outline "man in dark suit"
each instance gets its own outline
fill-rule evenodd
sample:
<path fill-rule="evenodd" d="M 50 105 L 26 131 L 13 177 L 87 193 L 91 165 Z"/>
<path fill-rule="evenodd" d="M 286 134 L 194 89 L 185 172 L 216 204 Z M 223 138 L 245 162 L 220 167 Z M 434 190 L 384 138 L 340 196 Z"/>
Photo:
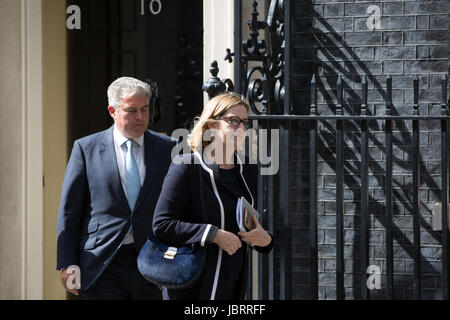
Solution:
<path fill-rule="evenodd" d="M 171 161 L 171 151 L 175 143 L 170 138 L 147 129 L 149 118 L 150 87 L 145 83 L 133 78 L 123 77 L 114 81 L 108 88 L 108 112 L 114 120 L 114 126 L 104 131 L 93 134 L 75 141 L 64 179 L 57 226 L 57 268 L 61 273 L 61 280 L 65 289 L 77 295 L 79 291 L 70 284 L 75 275 L 70 272 L 76 269 L 81 275 L 81 293 L 84 299 L 161 299 L 161 292 L 159 288 L 145 280 L 139 273 L 136 261 L 138 253 L 151 231 L 153 212 L 161 190 L 161 186 Z"/>

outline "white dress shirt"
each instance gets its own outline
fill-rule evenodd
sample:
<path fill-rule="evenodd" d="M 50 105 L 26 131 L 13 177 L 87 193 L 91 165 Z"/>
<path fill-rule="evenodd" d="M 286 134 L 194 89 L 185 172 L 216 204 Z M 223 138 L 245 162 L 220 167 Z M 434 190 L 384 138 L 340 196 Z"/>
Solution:
<path fill-rule="evenodd" d="M 128 139 L 122 134 L 118 128 L 114 124 L 113 137 L 117 163 L 122 186 L 126 196 L 127 196 L 126 179 L 125 168 L 127 149 L 126 142 Z M 140 179 L 140 184 L 142 188 L 145 177 L 144 150 L 144 136 L 143 135 L 133 140 L 137 143 L 133 145 L 133 153 L 138 167 Z M 123 244 L 128 244 L 134 242 L 133 237 L 132 230 L 127 236 Z"/>

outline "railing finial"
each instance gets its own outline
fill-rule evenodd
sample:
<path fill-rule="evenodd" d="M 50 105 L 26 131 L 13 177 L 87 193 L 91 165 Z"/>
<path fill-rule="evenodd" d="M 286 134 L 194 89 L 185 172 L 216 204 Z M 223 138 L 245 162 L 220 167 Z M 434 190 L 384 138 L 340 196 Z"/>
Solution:
<path fill-rule="evenodd" d="M 220 93 L 225 91 L 225 85 L 217 76 L 217 75 L 219 71 L 218 65 L 216 60 L 214 60 L 211 64 L 210 70 L 211 76 L 209 80 L 203 85 L 202 90 L 206 92 L 207 92 L 209 100 L 210 99 L 211 99 Z"/>
<path fill-rule="evenodd" d="M 441 79 L 442 98 L 441 111 L 441 115 L 448 115 L 448 109 L 447 90 L 448 80 L 446 74 L 443 74 L 442 78 Z"/>
<path fill-rule="evenodd" d="M 368 114 L 367 105 L 367 96 L 368 90 L 367 79 L 366 75 L 364 75 L 361 85 L 361 95 L 362 99 L 361 108 L 361 115 L 365 116 Z"/>
<path fill-rule="evenodd" d="M 413 115 L 418 116 L 419 114 L 419 79 L 417 73 L 413 79 Z"/>
<path fill-rule="evenodd" d="M 341 75 L 339 75 L 337 81 L 337 102 L 336 111 L 336 115 L 343 115 L 343 92 L 342 79 Z"/>
<path fill-rule="evenodd" d="M 392 115 L 392 79 L 391 75 L 388 75 L 386 79 L 386 105 L 385 114 L 388 115 Z"/>
<path fill-rule="evenodd" d="M 210 71 L 211 75 L 212 75 L 208 81 L 203 84 L 202 89 L 203 91 L 207 92 L 209 100 L 221 93 L 228 91 L 234 91 L 234 87 L 233 82 L 229 79 L 220 80 L 217 76 L 219 70 L 218 65 L 215 59 L 211 64 Z"/>
<path fill-rule="evenodd" d="M 310 111 L 310 115 L 317 115 L 317 92 L 316 79 L 315 74 L 313 74 L 311 82 L 311 102 Z"/>

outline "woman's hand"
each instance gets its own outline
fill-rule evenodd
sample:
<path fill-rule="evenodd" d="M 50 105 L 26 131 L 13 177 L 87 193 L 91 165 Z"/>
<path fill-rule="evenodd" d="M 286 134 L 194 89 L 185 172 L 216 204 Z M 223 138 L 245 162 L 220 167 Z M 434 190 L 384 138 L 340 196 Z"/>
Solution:
<path fill-rule="evenodd" d="M 271 236 L 264 229 L 259 223 L 258 218 L 257 220 L 256 216 L 252 216 L 253 221 L 256 227 L 253 229 L 247 232 L 238 232 L 238 234 L 244 242 L 245 242 L 251 246 L 265 247 L 270 244 L 272 240 Z"/>
<path fill-rule="evenodd" d="M 242 244 L 240 239 L 239 238 L 239 237 L 232 233 L 224 230 L 223 229 L 219 229 L 216 233 L 215 238 L 214 236 L 213 242 L 215 243 L 221 248 L 226 251 L 229 255 L 233 255 L 240 248 Z"/>

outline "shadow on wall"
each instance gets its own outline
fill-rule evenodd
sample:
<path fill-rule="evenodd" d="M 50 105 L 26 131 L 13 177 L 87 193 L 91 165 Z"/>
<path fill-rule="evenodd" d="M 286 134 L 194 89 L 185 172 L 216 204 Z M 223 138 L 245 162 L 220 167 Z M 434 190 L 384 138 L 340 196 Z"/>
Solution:
<path fill-rule="evenodd" d="M 352 18 L 332 19 L 334 26 L 316 12 L 311 1 L 303 1 L 301 6 L 296 8 L 294 14 L 297 19 L 294 24 L 294 55 L 293 88 L 296 114 L 308 114 L 311 101 L 310 86 L 312 75 L 316 75 L 318 91 L 318 112 L 323 115 L 336 113 L 336 84 L 338 76 L 342 75 L 344 94 L 344 115 L 359 115 L 361 103 L 360 89 L 362 80 L 366 76 L 369 85 L 368 100 L 368 115 L 383 115 L 386 96 L 385 76 L 381 71 L 381 61 L 375 60 L 372 46 L 371 53 L 367 49 L 367 45 L 381 41 L 382 31 L 368 33 L 364 48 L 358 47 L 357 40 L 353 49 L 342 36 L 347 23 L 352 23 Z M 360 127 L 358 121 L 345 121 L 344 154 L 344 187 L 350 190 L 350 197 L 345 193 L 344 200 L 353 200 L 355 213 L 354 224 L 355 232 L 352 237 L 349 250 L 352 254 L 352 275 L 351 286 L 346 280 L 346 286 L 354 288 L 361 287 L 361 277 L 355 274 L 360 273 L 360 251 L 359 247 L 360 227 L 360 166 L 359 137 Z M 412 179 L 401 178 L 406 174 L 412 174 L 412 128 L 411 121 L 393 121 L 393 156 L 394 170 L 393 193 L 393 209 L 394 221 L 399 215 L 411 218 L 411 226 L 408 231 L 412 232 Z M 378 187 L 383 194 L 369 192 L 369 207 L 371 219 L 370 228 L 387 227 L 384 217 L 385 210 L 384 193 L 385 182 L 384 121 L 374 120 L 369 122 L 370 141 L 369 148 L 376 152 L 369 152 L 369 166 L 370 188 Z M 329 168 L 335 168 L 335 138 L 334 121 L 320 121 L 319 126 L 319 148 L 318 159 L 324 161 Z M 403 254 L 400 260 L 414 259 L 412 237 L 406 234 L 404 228 L 400 228 L 394 224 L 392 228 L 394 243 L 402 248 L 397 251 L 394 246 L 394 253 Z M 432 191 L 431 199 L 440 199 L 440 187 L 431 174 L 440 174 L 439 168 L 432 171 L 424 164 L 428 159 L 420 155 L 421 187 Z M 403 98 L 402 91 L 409 92 L 408 90 L 393 90 L 393 115 L 412 115 L 412 96 Z M 433 244 L 441 242 L 441 232 L 434 232 L 429 222 L 424 219 L 423 214 L 432 215 L 428 199 L 421 201 L 421 213 L 420 220 L 421 230 L 431 235 Z M 421 270 L 440 278 L 440 271 L 421 253 Z M 394 278 L 394 286 L 411 289 L 409 293 L 396 297 L 401 298 L 412 297 L 412 273 L 407 275 L 411 278 L 411 283 L 407 283 L 401 278 Z M 393 78 L 393 88 L 396 80 L 403 82 L 401 88 L 412 88 L 412 74 L 402 74 Z M 431 132 L 440 126 L 423 120 L 421 129 Z M 385 258 L 384 249 L 369 255 L 371 261 Z M 300 138 L 298 147 L 308 147 L 309 139 L 306 131 L 304 137 Z M 309 176 L 309 167 L 300 167 L 296 169 L 299 175 Z M 384 289 L 371 293 L 371 298 L 384 298 Z M 309 151 L 305 148 L 299 160 L 309 161 Z M 361 299 L 360 290 L 353 290 L 353 298 Z M 421 105 L 421 114 L 428 114 L 427 105 Z M 379 247 L 385 247 L 385 239 L 380 239 Z M 298 131 L 304 131 L 308 126 L 300 125 Z M 426 76 L 419 76 L 420 80 L 428 81 Z M 319 175 L 327 174 L 319 170 Z M 319 281 L 319 285 L 323 285 L 323 281 Z M 381 272 L 385 273 L 384 265 Z M 373 75 L 372 70 L 378 70 Z M 310 199 L 307 194 L 304 199 Z"/>

